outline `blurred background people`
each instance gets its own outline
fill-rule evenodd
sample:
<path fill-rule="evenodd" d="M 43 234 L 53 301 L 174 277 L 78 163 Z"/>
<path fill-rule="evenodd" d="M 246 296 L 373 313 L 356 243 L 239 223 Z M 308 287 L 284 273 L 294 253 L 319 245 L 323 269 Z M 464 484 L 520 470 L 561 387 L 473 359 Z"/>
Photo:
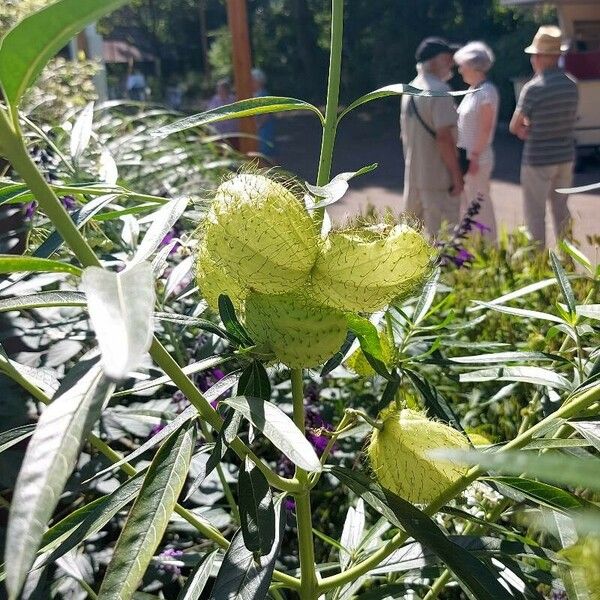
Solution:
<path fill-rule="evenodd" d="M 129 99 L 136 101 L 146 101 L 146 80 L 144 75 L 137 67 L 128 74 L 126 81 L 126 92 Z"/>
<path fill-rule="evenodd" d="M 577 83 L 558 65 L 561 53 L 567 49 L 562 42 L 562 32 L 557 26 L 541 26 L 530 45 L 524 51 L 531 56 L 531 64 L 535 75 L 522 89 L 510 125 L 510 131 L 524 142 L 521 169 L 521 183 L 523 192 L 525 224 L 533 237 L 544 246 L 546 242 L 546 204 L 549 199 L 555 234 L 560 236 L 568 225 L 571 217 L 567 204 L 567 196 L 556 192 L 556 188 L 567 188 L 572 185 L 575 154 L 574 129 L 577 115 L 578 101 Z"/>
<path fill-rule="evenodd" d="M 236 98 L 232 91 L 229 80 L 224 78 L 219 80 L 216 85 L 215 93 L 209 101 L 207 105 L 207 109 L 215 109 L 235 102 Z M 236 119 L 226 120 L 210 124 L 220 135 L 230 135 L 238 133 L 238 124 Z M 233 138 L 228 140 L 232 145 L 236 146 L 237 139 Z"/>
<path fill-rule="evenodd" d="M 443 221 L 453 226 L 459 221 L 460 198 L 463 190 L 463 178 L 458 159 L 456 144 L 457 113 L 452 97 L 416 97 L 404 94 L 401 105 L 401 132 L 405 162 L 404 198 L 405 210 L 423 220 L 426 229 L 431 236 L 437 236 Z M 455 48 L 442 38 L 430 37 L 422 41 L 416 50 L 417 76 L 409 84 L 422 90 L 451 91 L 447 81 L 451 78 Z"/>
<path fill-rule="evenodd" d="M 496 237 L 496 222 L 490 194 L 490 180 L 494 165 L 494 153 L 492 145 L 497 124 L 499 104 L 499 95 L 496 87 L 486 76 L 494 62 L 494 54 L 487 45 L 479 41 L 467 43 L 454 54 L 454 60 L 463 79 L 469 86 L 469 90 L 477 90 L 464 96 L 458 108 L 458 137 L 457 146 L 465 150 L 468 161 L 468 169 L 464 178 L 464 191 L 461 202 L 461 214 L 466 213 L 468 205 L 477 198 L 482 198 L 481 207 L 475 223 L 478 230 L 494 241 Z"/>

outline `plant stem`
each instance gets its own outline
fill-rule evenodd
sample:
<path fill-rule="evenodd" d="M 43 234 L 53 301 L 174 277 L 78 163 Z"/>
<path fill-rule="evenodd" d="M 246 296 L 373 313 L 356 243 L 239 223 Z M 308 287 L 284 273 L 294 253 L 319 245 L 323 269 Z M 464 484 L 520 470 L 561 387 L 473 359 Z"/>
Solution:
<path fill-rule="evenodd" d="M 228 540 L 215 528 L 200 519 L 190 511 L 179 504 L 176 504 L 174 511 L 199 531 L 204 536 L 226 550 L 230 544 Z M 51 404 L 51 399 L 10 365 L 5 363 L 2 369 L 4 373 L 29 392 L 39 401 L 46 405 Z M 90 445 L 100 452 L 113 463 L 119 462 L 124 457 L 93 433 L 89 433 L 87 437 Z M 299 589 L 300 581 L 296 578 L 279 571 L 274 571 L 273 578 L 292 589 Z M 119 464 L 120 469 L 131 478 L 139 473 L 129 462 Z"/>
<path fill-rule="evenodd" d="M 300 600 L 314 600 L 317 596 L 318 582 L 315 567 L 315 559 L 312 529 L 312 520 L 310 500 L 310 490 L 307 485 L 307 488 L 294 495 L 296 503 L 296 512 L 298 535 L 300 570 Z M 293 421 L 303 434 L 305 430 L 305 422 L 303 376 L 301 369 L 291 369 L 291 375 L 293 406 Z M 296 478 L 302 483 L 308 483 L 308 472 L 296 467 Z"/>
<path fill-rule="evenodd" d="M 18 123 L 11 125 L 4 114 L 0 112 L 0 134 L 3 150 L 11 163 L 31 189 L 43 210 L 51 220 L 57 230 L 83 266 L 102 266 L 94 252 L 78 229 L 54 192 L 45 180 L 31 159 L 18 129 Z M 222 425 L 222 419 L 177 363 L 164 348 L 155 336 L 150 349 L 150 354 L 155 361 L 179 388 L 198 411 L 202 418 L 218 431 Z M 297 479 L 286 479 L 276 474 L 251 451 L 240 439 L 236 438 L 231 444 L 231 448 L 243 459 L 247 456 L 255 463 L 273 487 L 283 491 L 291 492 L 303 489 Z"/>
<path fill-rule="evenodd" d="M 344 0 L 332 0 L 331 23 L 330 57 L 325 116 L 317 178 L 317 185 L 322 186 L 328 183 L 330 179 L 332 161 L 337 125 L 342 52 L 343 30 Z"/>
<path fill-rule="evenodd" d="M 518 436 L 499 450 L 500 453 L 521 448 L 529 443 L 537 433 L 543 430 L 551 423 L 560 419 L 565 419 L 575 416 L 592 404 L 600 400 L 600 383 L 590 389 L 565 401 L 561 408 Z M 323 579 L 319 585 L 319 593 L 323 593 L 331 589 L 339 587 L 367 573 L 378 565 L 407 540 L 408 535 L 402 531 L 397 534 L 382 547 L 360 563 L 341 573 Z M 442 507 L 459 494 L 484 472 L 482 468 L 475 466 L 470 469 L 467 474 L 450 486 L 425 508 L 424 512 L 429 515 L 433 515 Z"/>

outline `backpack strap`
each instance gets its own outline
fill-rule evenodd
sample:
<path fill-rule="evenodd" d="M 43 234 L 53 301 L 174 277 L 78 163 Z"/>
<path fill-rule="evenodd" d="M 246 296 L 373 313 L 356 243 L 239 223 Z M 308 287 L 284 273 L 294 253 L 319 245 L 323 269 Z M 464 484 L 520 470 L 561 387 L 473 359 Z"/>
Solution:
<path fill-rule="evenodd" d="M 421 124 L 428 133 L 434 138 L 436 138 L 436 134 L 434 130 L 424 121 L 417 109 L 416 103 L 414 98 L 411 94 L 410 99 L 410 103 L 411 107 L 418 119 Z"/>

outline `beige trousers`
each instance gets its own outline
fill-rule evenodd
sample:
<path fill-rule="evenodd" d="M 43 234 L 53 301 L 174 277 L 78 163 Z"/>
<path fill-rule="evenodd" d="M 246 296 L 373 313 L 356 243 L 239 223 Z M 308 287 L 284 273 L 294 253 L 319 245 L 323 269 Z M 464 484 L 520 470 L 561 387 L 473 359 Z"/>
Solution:
<path fill-rule="evenodd" d="M 567 204 L 568 196 L 555 192 L 557 188 L 571 187 L 573 179 L 573 161 L 554 165 L 535 166 L 529 165 L 521 165 L 521 183 L 523 190 L 525 224 L 534 239 L 540 241 L 544 247 L 546 243 L 546 204 L 549 199 L 554 229 L 557 238 L 561 235 L 569 224 L 571 217 Z"/>
<path fill-rule="evenodd" d="M 404 203 L 404 211 L 413 215 L 423 222 L 426 230 L 431 237 L 436 237 L 439 233 L 443 222 L 447 223 L 451 228 L 455 226 L 459 220 L 460 196 L 451 196 L 447 191 L 439 190 L 419 189 L 405 184 Z"/>
<path fill-rule="evenodd" d="M 472 201 L 481 196 L 482 200 L 479 214 L 473 219 L 491 230 L 485 232 L 485 238 L 495 242 L 497 235 L 496 221 L 490 193 L 490 180 L 492 171 L 494 166 L 493 162 L 479 164 L 479 169 L 476 174 L 466 174 L 464 180 L 464 190 L 461 201 L 460 210 L 460 215 L 464 216 Z M 474 227 L 472 232 L 477 233 L 478 229 Z"/>

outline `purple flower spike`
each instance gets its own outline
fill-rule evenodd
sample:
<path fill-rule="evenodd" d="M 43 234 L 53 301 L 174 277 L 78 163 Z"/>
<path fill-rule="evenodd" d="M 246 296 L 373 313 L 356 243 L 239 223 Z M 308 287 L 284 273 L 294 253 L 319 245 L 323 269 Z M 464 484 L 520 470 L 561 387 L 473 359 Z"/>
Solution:
<path fill-rule="evenodd" d="M 483 234 L 487 232 L 491 232 L 491 228 L 486 225 L 483 223 L 474 220 L 473 219 L 472 224 L 481 234 Z"/>
<path fill-rule="evenodd" d="M 75 200 L 72 196 L 65 196 L 60 198 L 61 202 L 67 211 L 71 211 L 75 209 L 77 206 L 77 204 Z"/>
<path fill-rule="evenodd" d="M 165 424 L 161 422 L 153 426 L 150 432 L 149 436 L 150 438 L 152 437 L 161 431 L 165 428 L 166 424 Z"/>
<path fill-rule="evenodd" d="M 37 209 L 38 205 L 36 201 L 32 201 L 32 202 L 26 204 L 24 208 L 24 213 L 25 219 L 29 219 L 28 220 L 32 219 Z"/>
<path fill-rule="evenodd" d="M 294 512 L 296 508 L 296 503 L 294 499 L 290 497 L 286 497 L 283 502 L 284 509 L 289 512 Z"/>
<path fill-rule="evenodd" d="M 161 552 L 158 557 L 161 562 L 160 569 L 167 573 L 171 573 L 174 578 L 182 574 L 179 565 L 173 564 L 166 564 L 161 561 L 173 561 L 179 559 L 183 555 L 183 551 L 172 548 L 168 548 Z"/>
<path fill-rule="evenodd" d="M 464 248 L 460 248 L 457 254 L 453 258 L 455 264 L 459 267 L 463 266 L 464 264 L 473 261 L 474 256 Z"/>

